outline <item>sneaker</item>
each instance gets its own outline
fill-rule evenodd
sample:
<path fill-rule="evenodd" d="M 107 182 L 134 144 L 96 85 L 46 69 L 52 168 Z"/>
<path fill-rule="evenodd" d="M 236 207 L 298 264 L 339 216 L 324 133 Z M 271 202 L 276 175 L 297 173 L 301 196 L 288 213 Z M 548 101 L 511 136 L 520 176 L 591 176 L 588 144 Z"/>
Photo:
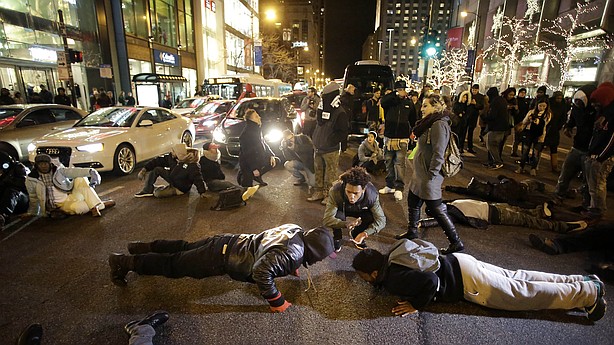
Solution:
<path fill-rule="evenodd" d="M 153 197 L 154 195 L 154 193 L 152 192 L 140 191 L 133 196 L 137 198 L 148 197 Z"/>
<path fill-rule="evenodd" d="M 334 240 L 334 248 L 335 252 L 339 252 L 341 249 L 342 245 L 341 240 Z"/>
<path fill-rule="evenodd" d="M 607 304 L 604 298 L 605 292 L 605 287 L 604 283 L 599 280 L 591 280 L 595 285 L 597 289 L 597 295 L 596 302 L 592 306 L 584 308 L 587 313 L 588 319 L 592 321 L 597 321 L 601 319 L 604 315 L 607 309 Z"/>
<path fill-rule="evenodd" d="M 158 311 L 140 320 L 135 320 L 128 323 L 124 326 L 124 329 L 128 335 L 132 335 L 132 330 L 135 326 L 148 325 L 155 329 L 156 328 L 161 325 L 168 321 L 169 317 L 170 317 L 167 311 Z"/>
<path fill-rule="evenodd" d="M 498 163 L 496 164 L 495 164 L 489 167 L 490 170 L 497 170 L 503 167 L 504 165 L 505 164 Z"/>
<path fill-rule="evenodd" d="M 321 191 L 317 191 L 313 193 L 312 196 L 308 197 L 307 200 L 308 201 L 316 201 L 324 199 L 324 193 Z"/>
<path fill-rule="evenodd" d="M 403 192 L 399 190 L 396 190 L 394 193 L 394 197 L 396 201 L 400 201 L 403 200 Z"/>
<path fill-rule="evenodd" d="M 360 243 L 354 243 L 355 247 L 360 250 L 363 250 L 368 248 L 368 246 L 367 246 L 365 241 L 364 241 Z"/>
<path fill-rule="evenodd" d="M 567 222 L 567 232 L 574 232 L 581 231 L 587 228 L 588 225 L 586 221 L 577 221 L 573 222 Z"/>
<path fill-rule="evenodd" d="M 259 185 L 255 185 L 255 186 L 248 187 L 242 195 L 242 199 L 243 201 L 247 201 L 250 198 L 256 193 L 260 186 Z"/>
<path fill-rule="evenodd" d="M 395 193 L 395 189 L 387 186 L 379 190 L 379 193 L 382 194 L 390 194 Z"/>
<path fill-rule="evenodd" d="M 550 239 L 541 237 L 535 234 L 529 234 L 529 240 L 532 246 L 537 249 L 550 255 L 555 255 L 560 254 L 560 250 L 558 246 Z"/>
<path fill-rule="evenodd" d="M 525 172 L 524 168 L 518 167 L 515 171 L 516 174 L 520 174 L 525 173 Z"/>
<path fill-rule="evenodd" d="M 536 176 L 537 174 L 536 168 L 535 170 L 534 168 L 530 170 L 530 175 L 532 176 Z"/>

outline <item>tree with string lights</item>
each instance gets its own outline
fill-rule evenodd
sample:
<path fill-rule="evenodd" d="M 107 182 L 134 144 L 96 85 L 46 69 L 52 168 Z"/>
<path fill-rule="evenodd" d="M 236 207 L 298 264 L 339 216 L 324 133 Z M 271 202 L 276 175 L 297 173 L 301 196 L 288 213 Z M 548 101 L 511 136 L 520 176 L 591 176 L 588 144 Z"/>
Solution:
<path fill-rule="evenodd" d="M 454 48 L 443 50 L 440 57 L 432 58 L 433 64 L 431 77 L 427 80 L 434 88 L 439 88 L 443 86 L 449 86 L 454 93 L 463 83 L 467 83 L 470 78 L 465 69 L 467 64 L 467 48 L 464 44 L 461 48 Z"/>

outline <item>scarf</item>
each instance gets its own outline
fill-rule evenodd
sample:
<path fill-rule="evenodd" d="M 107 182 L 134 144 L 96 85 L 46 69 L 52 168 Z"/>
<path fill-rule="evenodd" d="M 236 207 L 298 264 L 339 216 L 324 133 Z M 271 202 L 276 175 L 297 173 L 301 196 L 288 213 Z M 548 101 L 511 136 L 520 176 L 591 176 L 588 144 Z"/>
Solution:
<path fill-rule="evenodd" d="M 449 115 L 447 111 L 443 111 L 441 112 L 432 114 L 428 116 L 422 118 L 416 122 L 413 132 L 417 138 L 419 137 L 429 129 L 435 121 L 441 120 L 443 118 Z"/>
<path fill-rule="evenodd" d="M 221 153 L 218 149 L 215 154 L 208 150 L 204 150 L 203 154 L 205 158 L 212 161 L 219 162 L 221 157 Z"/>
<path fill-rule="evenodd" d="M 53 176 L 51 172 L 49 173 L 40 173 L 40 178 L 44 185 L 46 190 L 46 199 L 45 201 L 46 205 L 45 205 L 47 210 L 52 210 L 56 208 L 56 206 L 54 200 L 54 191 Z"/>

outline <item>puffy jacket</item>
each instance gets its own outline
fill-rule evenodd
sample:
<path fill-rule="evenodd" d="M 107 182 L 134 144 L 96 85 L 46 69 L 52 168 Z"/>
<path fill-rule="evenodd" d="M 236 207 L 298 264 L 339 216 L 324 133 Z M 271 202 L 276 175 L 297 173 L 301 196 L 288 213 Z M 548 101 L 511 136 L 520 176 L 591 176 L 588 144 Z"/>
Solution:
<path fill-rule="evenodd" d="M 331 228 L 345 228 L 345 214 L 352 213 L 356 214 L 363 210 L 367 209 L 371 211 L 374 221 L 364 230 L 369 236 L 377 233 L 385 227 L 386 223 L 386 219 L 382 208 L 379 201 L 379 194 L 376 187 L 372 183 L 368 183 L 365 187 L 365 191 L 362 197 L 354 204 L 350 204 L 345 193 L 345 184 L 338 180 L 331 188 L 328 196 L 327 203 L 323 218 L 324 225 Z M 339 213 L 343 214 L 343 219 L 338 218 Z"/>
<path fill-rule="evenodd" d="M 387 95 L 383 96 L 381 100 L 381 105 L 384 110 L 384 120 L 385 124 L 384 131 L 384 136 L 388 138 L 405 139 L 409 138 L 412 128 L 415 124 L 417 117 L 414 105 L 409 98 L 399 98 L 396 92 L 392 92 Z"/>
<path fill-rule="evenodd" d="M 206 188 L 198 161 L 199 161 L 199 157 L 198 150 L 194 149 L 188 149 L 188 158 L 182 162 L 179 161 L 169 153 L 155 158 L 149 161 L 145 166 L 146 171 L 150 171 L 157 167 L 162 167 L 170 169 L 169 184 L 184 193 L 188 193 L 193 185 L 196 185 L 198 192 L 201 194 L 206 192 Z"/>
<path fill-rule="evenodd" d="M 333 240 L 329 231 L 325 228 L 316 228 L 305 232 L 300 226 L 293 224 L 285 224 L 257 234 L 246 234 L 236 235 L 229 241 L 226 253 L 226 260 L 225 271 L 231 278 L 241 281 L 256 283 L 261 294 L 266 300 L 280 295 L 273 278 L 289 275 L 293 273 L 302 265 L 306 267 L 324 259 L 334 251 Z"/>

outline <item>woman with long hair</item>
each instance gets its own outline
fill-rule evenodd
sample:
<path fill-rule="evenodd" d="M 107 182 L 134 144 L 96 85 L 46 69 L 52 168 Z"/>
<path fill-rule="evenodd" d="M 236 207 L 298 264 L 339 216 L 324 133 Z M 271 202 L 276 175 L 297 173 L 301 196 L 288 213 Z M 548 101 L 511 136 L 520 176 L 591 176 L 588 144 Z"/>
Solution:
<path fill-rule="evenodd" d="M 539 161 L 539 157 L 535 157 L 530 163 L 529 161 L 529 154 L 533 148 L 535 153 L 539 154 L 544 141 L 547 126 L 551 119 L 551 114 L 548 97 L 542 97 L 536 100 L 534 108 L 529 111 L 522 122 L 518 125 L 522 131 L 523 138 L 522 143 L 522 155 L 519 166 L 515 172 L 520 174 L 525 172 L 525 166 L 529 163 L 531 167 L 530 173 L 532 176 L 536 176 L 536 169 Z"/>
<path fill-rule="evenodd" d="M 418 143 L 413 161 L 413 168 L 414 176 L 409 182 L 408 205 L 408 214 L 409 222 L 407 232 L 397 236 L 398 239 L 403 238 L 411 239 L 419 237 L 418 228 L 421 206 L 426 203 L 428 213 L 436 219 L 439 225 L 444 231 L 450 243 L 447 248 L 442 248 L 441 253 L 446 254 L 462 251 L 464 247 L 448 214 L 446 206 L 442 201 L 442 191 L 441 187 L 444 179 L 441 169 L 445 160 L 444 155 L 451 135 L 450 120 L 450 113 L 446 108 L 444 101 L 439 95 L 430 95 L 423 100 L 421 109 L 423 117 L 416 124 L 413 130 L 414 135 L 418 138 Z"/>

